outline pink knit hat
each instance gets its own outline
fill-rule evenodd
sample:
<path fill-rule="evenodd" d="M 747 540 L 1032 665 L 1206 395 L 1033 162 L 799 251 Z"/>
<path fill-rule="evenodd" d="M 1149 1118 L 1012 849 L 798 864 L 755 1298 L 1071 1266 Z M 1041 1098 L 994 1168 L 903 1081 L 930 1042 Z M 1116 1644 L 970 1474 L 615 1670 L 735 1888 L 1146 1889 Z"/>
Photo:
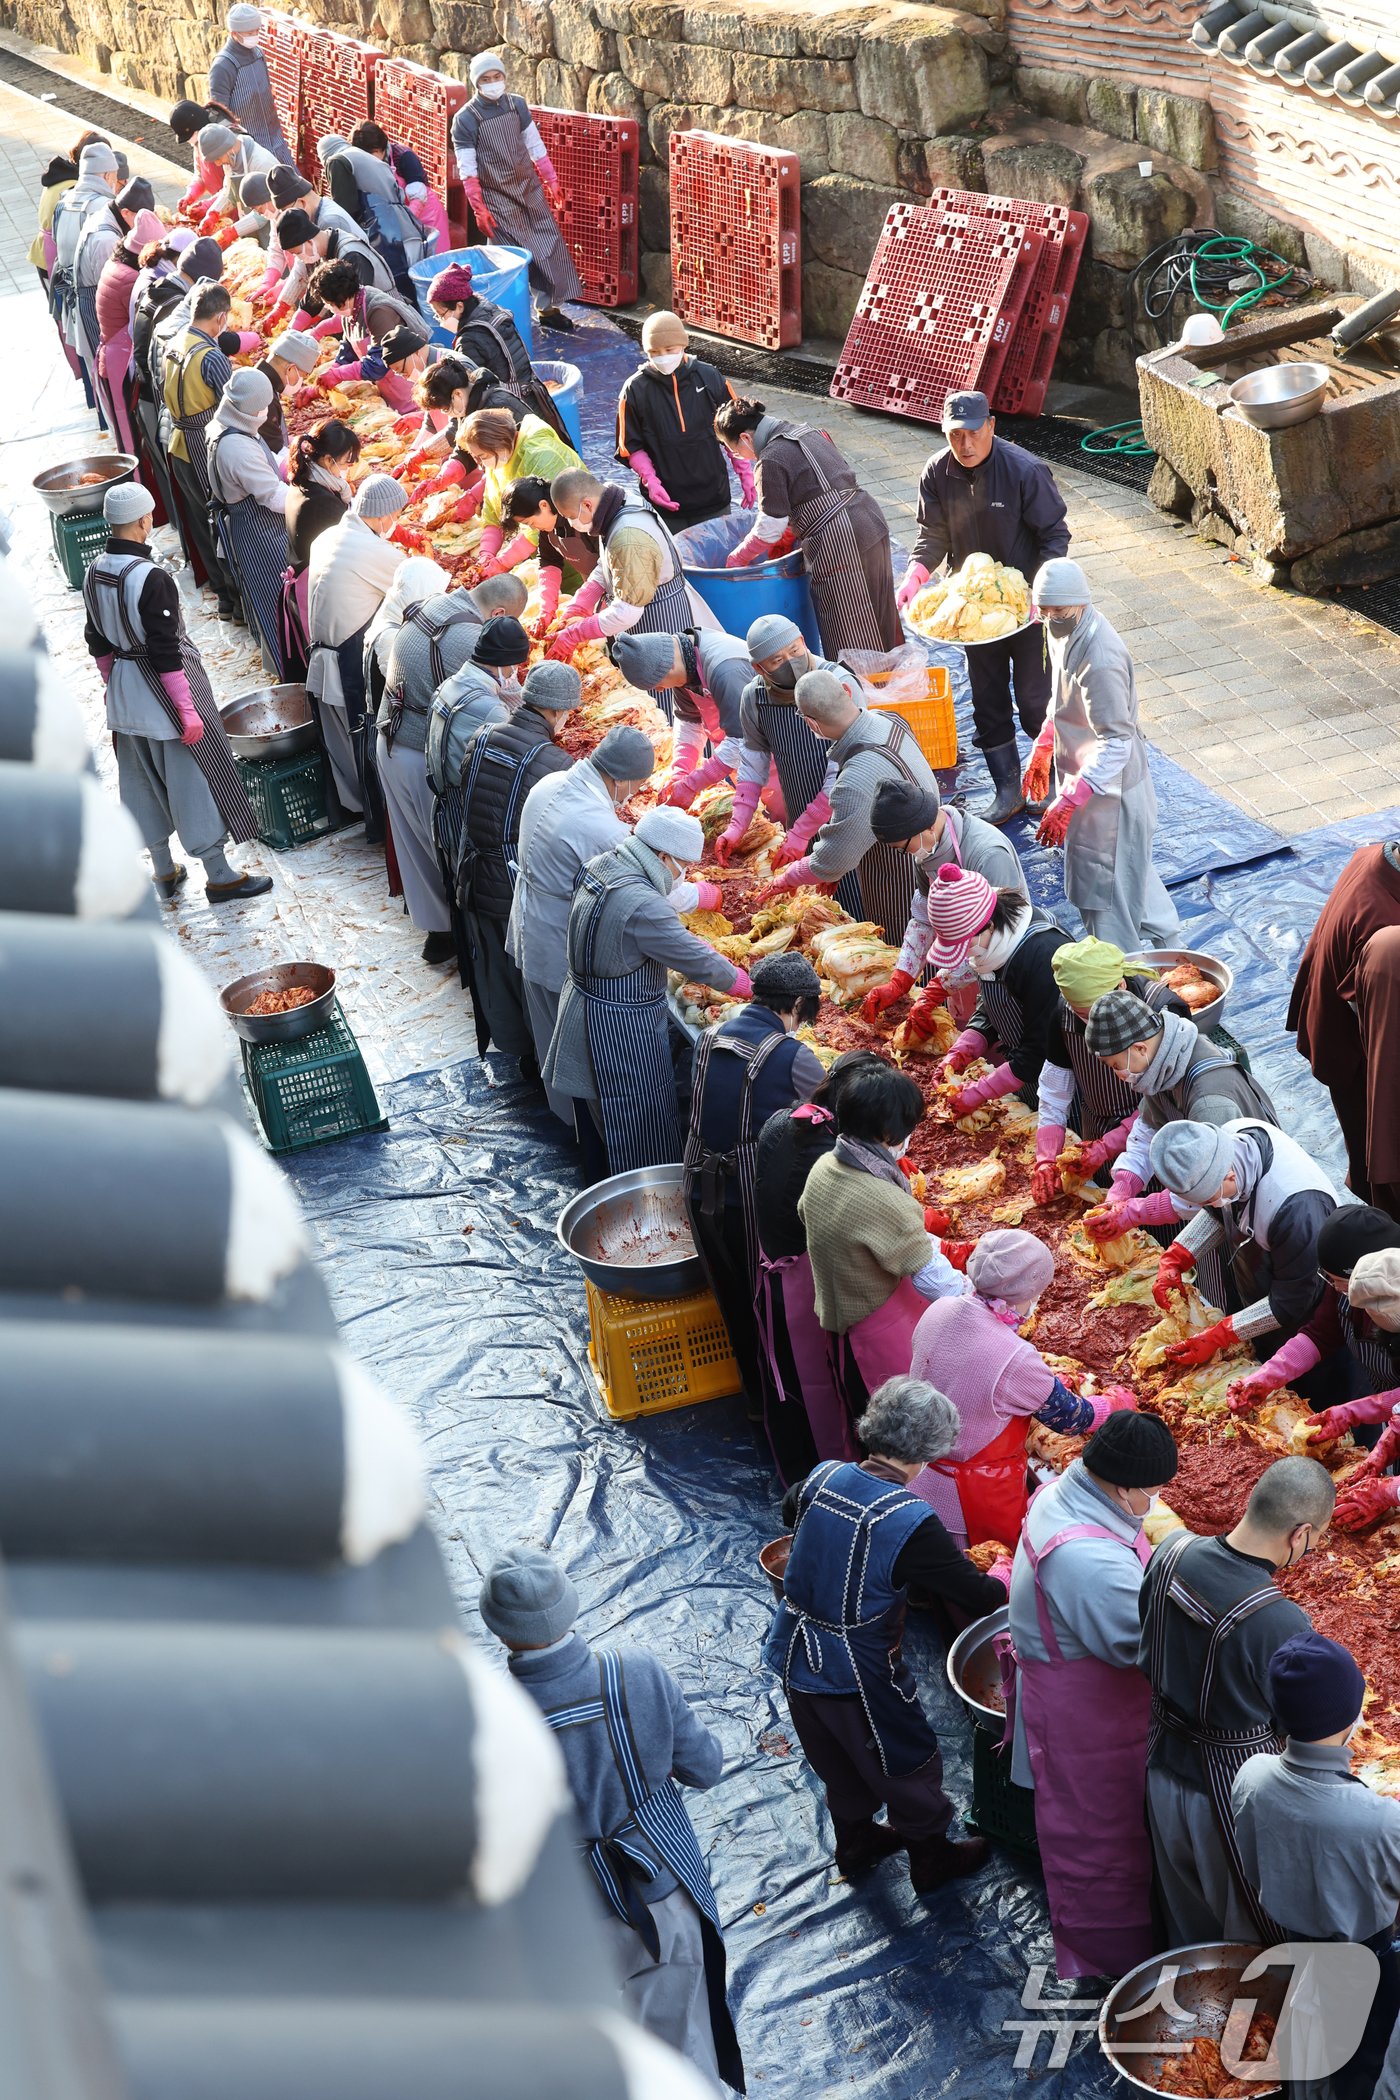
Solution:
<path fill-rule="evenodd" d="M 955 968 L 965 960 L 975 936 L 989 923 L 995 908 L 997 892 L 981 873 L 950 863 L 940 866 L 929 890 L 928 918 L 936 937 L 928 958 L 936 971 Z"/>

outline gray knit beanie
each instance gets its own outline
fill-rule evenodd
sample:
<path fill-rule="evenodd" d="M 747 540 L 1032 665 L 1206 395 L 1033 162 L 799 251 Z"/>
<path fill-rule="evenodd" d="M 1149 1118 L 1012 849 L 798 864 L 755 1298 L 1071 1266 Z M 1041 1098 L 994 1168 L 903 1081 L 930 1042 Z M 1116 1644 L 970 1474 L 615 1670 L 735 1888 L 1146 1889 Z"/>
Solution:
<path fill-rule="evenodd" d="M 351 505 L 353 514 L 367 518 L 380 518 L 394 515 L 406 507 L 410 498 L 401 483 L 389 474 L 376 473 L 368 476 L 358 489 Z"/>
<path fill-rule="evenodd" d="M 1069 605 L 1089 605 L 1092 601 L 1088 580 L 1081 566 L 1067 557 L 1052 558 L 1042 565 L 1032 582 L 1031 598 L 1034 605 L 1053 608 Z"/>
<path fill-rule="evenodd" d="M 591 755 L 591 762 L 596 769 L 618 782 L 643 781 L 649 779 L 656 768 L 656 753 L 651 741 L 642 730 L 627 724 L 618 724 L 608 731 Z"/>
<path fill-rule="evenodd" d="M 269 346 L 267 355 L 284 360 L 306 375 L 314 371 L 320 355 L 320 346 L 314 337 L 303 331 L 288 329 L 274 339 Z"/>
<path fill-rule="evenodd" d="M 537 1548 L 519 1547 L 508 1550 L 489 1568 L 479 1594 L 479 1609 L 485 1625 L 509 1646 L 542 1648 L 564 1638 L 576 1621 L 580 1607 L 577 1592 L 565 1571 L 551 1555 Z"/>
<path fill-rule="evenodd" d="M 756 663 L 766 659 L 792 644 L 803 640 L 802 631 L 793 620 L 784 615 L 768 614 L 757 618 L 749 627 L 745 640 L 751 661 Z"/>
<path fill-rule="evenodd" d="M 1216 1195 L 1235 1162 L 1236 1138 L 1229 1130 L 1186 1119 L 1163 1126 L 1152 1140 L 1150 1155 L 1152 1173 L 1166 1188 L 1186 1203 L 1201 1205 Z"/>
<path fill-rule="evenodd" d="M 216 122 L 204 126 L 199 133 L 196 141 L 200 157 L 211 162 L 230 152 L 236 144 L 236 134 L 229 126 Z"/>
<path fill-rule="evenodd" d="M 535 665 L 523 682 L 523 700 L 539 709 L 554 712 L 567 712 L 578 705 L 582 688 L 582 678 L 572 664 L 546 660 Z"/>
<path fill-rule="evenodd" d="M 656 633 L 639 634 L 623 633 L 614 640 L 611 647 L 613 661 L 628 683 L 640 688 L 653 688 L 663 679 L 673 675 L 677 642 L 672 635 Z"/>

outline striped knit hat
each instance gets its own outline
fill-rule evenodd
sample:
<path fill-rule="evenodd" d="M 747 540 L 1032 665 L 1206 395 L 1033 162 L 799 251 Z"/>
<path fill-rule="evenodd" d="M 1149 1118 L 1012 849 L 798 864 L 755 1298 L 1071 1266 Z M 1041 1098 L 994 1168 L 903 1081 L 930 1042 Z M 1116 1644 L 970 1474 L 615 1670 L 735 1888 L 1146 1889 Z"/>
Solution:
<path fill-rule="evenodd" d="M 935 970 L 953 969 L 964 961 L 977 934 L 988 924 L 996 907 L 996 890 L 981 873 L 950 863 L 940 867 L 929 889 L 928 918 L 936 937 L 928 957 Z"/>

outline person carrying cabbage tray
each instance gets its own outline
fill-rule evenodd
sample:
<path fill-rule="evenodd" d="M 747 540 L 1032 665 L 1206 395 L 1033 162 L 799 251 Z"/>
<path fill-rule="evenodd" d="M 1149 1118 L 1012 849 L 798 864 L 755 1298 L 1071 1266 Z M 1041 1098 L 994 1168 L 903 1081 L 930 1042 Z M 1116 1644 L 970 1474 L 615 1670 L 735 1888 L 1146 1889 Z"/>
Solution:
<path fill-rule="evenodd" d="M 984 553 L 1030 579 L 1045 562 L 1065 554 L 1071 541 L 1065 504 L 1048 466 L 1020 447 L 997 437 L 986 396 L 976 391 L 948 395 L 941 420 L 949 449 L 930 456 L 920 477 L 918 511 L 919 536 L 896 598 L 901 609 L 908 606 L 943 562 L 956 569 L 973 553 Z M 1005 824 L 1025 807 L 1012 703 L 1028 736 L 1035 738 L 1045 720 L 1052 678 L 1041 627 L 1032 625 L 1014 636 L 973 646 L 966 652 L 976 735 L 997 793 L 993 802 L 976 813 L 992 823 Z"/>

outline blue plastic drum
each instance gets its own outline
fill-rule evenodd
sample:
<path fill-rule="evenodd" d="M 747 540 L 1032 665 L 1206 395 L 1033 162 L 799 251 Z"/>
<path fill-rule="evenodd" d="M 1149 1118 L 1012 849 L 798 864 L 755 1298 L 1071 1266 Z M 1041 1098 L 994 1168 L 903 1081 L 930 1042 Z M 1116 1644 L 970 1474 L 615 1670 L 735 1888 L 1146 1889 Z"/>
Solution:
<path fill-rule="evenodd" d="M 821 653 L 821 641 L 802 554 L 798 549 L 780 558 L 726 570 L 725 559 L 753 525 L 753 513 L 733 510 L 728 515 L 687 528 L 676 535 L 686 579 L 701 596 L 727 632 L 743 640 L 751 623 L 763 615 L 782 614 L 796 622 L 814 653 Z"/>
<path fill-rule="evenodd" d="M 436 276 L 451 263 L 464 263 L 472 270 L 474 291 L 487 301 L 507 308 L 528 351 L 533 355 L 532 317 L 528 274 L 530 259 L 528 252 L 520 248 L 490 244 L 435 255 L 411 266 L 409 274 L 421 312 L 432 325 L 432 341 L 451 347 L 451 333 L 441 326 L 427 303 L 427 288 Z"/>
<path fill-rule="evenodd" d="M 536 359 L 533 366 L 537 376 L 549 386 L 554 404 L 567 430 L 570 443 L 582 459 L 583 455 L 581 412 L 584 391 L 582 374 L 578 366 L 568 363 Z"/>

